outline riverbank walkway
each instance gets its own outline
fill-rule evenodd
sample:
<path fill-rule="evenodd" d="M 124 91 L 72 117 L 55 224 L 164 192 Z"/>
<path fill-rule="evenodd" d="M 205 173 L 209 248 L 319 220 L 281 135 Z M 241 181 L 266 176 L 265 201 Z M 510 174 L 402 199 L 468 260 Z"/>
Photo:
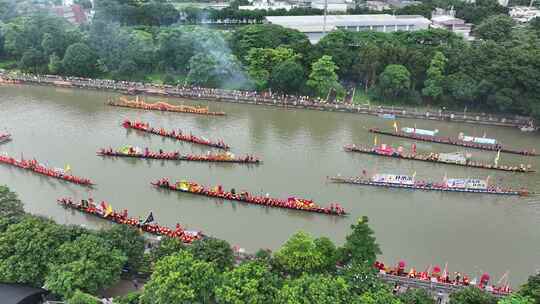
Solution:
<path fill-rule="evenodd" d="M 287 108 L 363 114 L 379 116 L 389 114 L 399 118 L 418 119 L 487 125 L 511 127 L 522 127 L 531 123 L 532 118 L 521 116 L 505 116 L 482 113 L 468 113 L 462 112 L 422 110 L 397 107 L 358 105 L 347 103 L 331 103 L 318 99 L 314 99 L 308 96 L 302 96 L 261 93 L 250 91 L 229 90 L 191 86 L 182 86 L 160 85 L 147 83 L 109 80 L 103 79 L 92 79 L 76 77 L 63 77 L 52 75 L 36 75 L 0 72 L 0 84 L 24 84 L 47 85 L 59 87 L 92 89 L 113 91 L 125 94 L 138 94 L 212 101 L 272 106 Z"/>

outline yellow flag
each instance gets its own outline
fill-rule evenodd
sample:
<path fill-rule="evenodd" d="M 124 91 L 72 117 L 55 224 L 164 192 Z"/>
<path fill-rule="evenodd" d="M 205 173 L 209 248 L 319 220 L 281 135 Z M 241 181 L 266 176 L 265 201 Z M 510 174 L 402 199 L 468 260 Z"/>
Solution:
<path fill-rule="evenodd" d="M 413 181 L 414 180 L 416 175 L 416 171 L 414 171 L 412 177 Z"/>
<path fill-rule="evenodd" d="M 109 204 L 106 209 L 104 216 L 105 217 L 107 217 L 113 213 L 113 210 L 111 205 Z"/>
<path fill-rule="evenodd" d="M 71 170 L 71 168 L 69 164 L 66 164 L 64 172 L 65 171 L 66 172 L 70 172 Z"/>
<path fill-rule="evenodd" d="M 377 146 L 378 144 L 378 138 L 376 135 L 374 138 L 374 146 Z"/>
<path fill-rule="evenodd" d="M 495 166 L 498 166 L 498 164 L 500 157 L 500 149 L 497 153 L 496 158 L 495 156 L 494 162 Z"/>
<path fill-rule="evenodd" d="M 398 128 L 397 121 L 394 121 L 393 126 L 395 130 L 395 132 L 398 132 Z"/>

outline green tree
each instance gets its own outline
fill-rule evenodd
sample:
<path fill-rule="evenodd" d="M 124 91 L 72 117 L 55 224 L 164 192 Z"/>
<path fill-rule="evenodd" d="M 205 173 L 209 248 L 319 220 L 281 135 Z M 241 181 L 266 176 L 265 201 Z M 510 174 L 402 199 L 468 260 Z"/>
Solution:
<path fill-rule="evenodd" d="M 461 290 L 450 295 L 450 300 L 449 304 L 493 304 L 497 303 L 496 299 L 488 293 L 476 287 L 468 287 L 468 288 Z"/>
<path fill-rule="evenodd" d="M 332 57 L 325 55 L 312 64 L 312 70 L 307 81 L 307 85 L 313 89 L 316 96 L 322 97 L 326 97 L 332 89 L 339 93 L 344 91 L 338 81 L 338 77 L 336 73 L 337 67 L 332 60 Z"/>
<path fill-rule="evenodd" d="M 62 68 L 62 60 L 55 54 L 53 54 L 49 56 L 48 71 L 53 74 L 57 74 L 61 72 Z"/>
<path fill-rule="evenodd" d="M 138 292 L 132 292 L 120 297 L 116 297 L 114 300 L 114 304 L 139 304 L 140 302 L 140 298 L 141 294 Z"/>
<path fill-rule="evenodd" d="M 298 31 L 277 25 L 269 24 L 258 24 L 240 27 L 233 33 L 230 39 L 231 48 L 233 52 L 242 62 L 246 63 L 246 56 L 251 49 L 258 48 L 276 48 L 280 46 L 293 49 L 296 54 L 306 54 L 311 45 L 306 35 Z"/>
<path fill-rule="evenodd" d="M 535 304 L 535 301 L 529 297 L 520 295 L 518 294 L 512 294 L 498 301 L 497 304 Z"/>
<path fill-rule="evenodd" d="M 481 23 L 478 26 L 475 30 L 476 35 L 481 39 L 486 40 L 491 40 L 499 42 L 505 41 L 509 40 L 514 25 L 514 21 L 510 16 L 506 15 L 495 15 L 487 18 Z"/>
<path fill-rule="evenodd" d="M 96 74 L 97 68 L 97 58 L 95 54 L 86 44 L 82 43 L 75 43 L 67 48 L 65 55 L 62 62 L 62 66 L 65 73 L 69 75 L 84 77 L 90 77 Z"/>
<path fill-rule="evenodd" d="M 411 83 L 410 78 L 410 73 L 405 66 L 401 65 L 393 64 L 389 64 L 384 70 L 379 77 L 379 85 L 378 85 L 383 97 L 388 98 L 397 98 L 404 95 L 409 91 Z"/>
<path fill-rule="evenodd" d="M 519 294 L 526 296 L 534 300 L 533 304 L 540 304 L 540 272 L 539 272 L 535 275 L 533 275 L 529 277 L 527 282 L 522 287 L 519 291 Z"/>
<path fill-rule="evenodd" d="M 334 270 L 336 263 L 336 250 L 333 244 L 327 238 L 319 239 L 314 239 L 308 234 L 301 231 L 296 233 L 275 253 L 274 258 L 275 262 L 281 270 L 288 274 L 296 276 L 306 273 L 315 273 Z"/>
<path fill-rule="evenodd" d="M 330 304 L 351 303 L 351 299 L 352 299 L 349 287 L 343 278 L 324 275 L 313 275 L 306 274 L 296 279 L 286 281 L 280 292 L 279 290 L 277 301 L 274 303 L 281 303 L 286 304 L 290 303 L 307 304 L 313 303 L 324 304 Z"/>
<path fill-rule="evenodd" d="M 462 104 L 466 104 L 471 102 L 476 98 L 477 85 L 476 81 L 468 75 L 463 73 L 458 73 L 450 75 L 446 78 L 445 90 L 447 94 L 457 101 Z"/>
<path fill-rule="evenodd" d="M 374 291 L 370 291 L 366 292 L 360 296 L 357 302 L 359 304 L 401 304 L 402 302 L 396 297 L 386 289 L 382 288 Z"/>
<path fill-rule="evenodd" d="M 294 93 L 298 93 L 303 87 L 305 82 L 305 73 L 304 69 L 301 64 L 289 59 L 285 61 L 278 64 L 274 67 L 270 76 L 270 87 L 275 90 L 279 92 L 290 94 Z"/>
<path fill-rule="evenodd" d="M 152 249 L 150 253 L 150 260 L 154 263 L 167 256 L 179 253 L 184 250 L 186 246 L 182 242 L 182 241 L 177 238 L 173 238 L 165 237 L 160 241 L 158 246 Z"/>
<path fill-rule="evenodd" d="M 242 264 L 234 269 L 224 273 L 222 282 L 220 286 L 216 288 L 216 297 L 217 303 L 228 303 L 232 304 L 251 303 L 255 304 L 274 303 L 280 283 L 278 277 L 270 271 L 269 266 L 258 262 L 248 262 Z"/>
<path fill-rule="evenodd" d="M 433 297 L 427 293 L 424 289 L 418 288 L 419 289 L 413 288 L 415 289 L 409 289 L 404 293 L 400 294 L 398 297 L 401 301 L 404 304 L 435 304 L 435 301 Z"/>
<path fill-rule="evenodd" d="M 44 65 L 46 64 L 46 60 L 44 56 L 41 52 L 33 48 L 31 48 L 24 52 L 18 64 L 20 69 L 26 72 L 34 73 L 38 73 L 44 71 Z"/>
<path fill-rule="evenodd" d="M 222 271 L 228 269 L 232 267 L 234 262 L 234 254 L 232 249 L 229 243 L 223 240 L 208 237 L 200 240 L 194 241 L 188 249 L 191 254 L 197 259 L 207 262 L 211 262 L 215 265 L 218 270 Z"/>
<path fill-rule="evenodd" d="M 379 246 L 376 242 L 373 230 L 368 226 L 368 217 L 364 216 L 355 224 L 351 225 L 351 233 L 347 236 L 343 247 L 338 249 L 341 263 L 346 264 L 352 263 L 361 265 L 365 264 L 369 265 L 373 265 L 376 259 L 376 255 L 382 253 Z"/>
<path fill-rule="evenodd" d="M 214 296 L 214 289 L 219 283 L 219 275 L 213 263 L 204 262 L 196 259 L 186 251 L 168 256 L 158 261 L 150 280 L 146 284 L 140 300 L 142 304 L 177 303 L 209 303 Z"/>
<path fill-rule="evenodd" d="M 363 264 L 356 264 L 348 264 L 343 267 L 339 269 L 338 275 L 344 278 L 350 287 L 351 291 L 356 294 L 362 294 L 368 291 L 375 291 L 380 289 L 387 288 L 387 285 L 378 278 L 376 269 L 370 264 L 365 263 Z"/>
<path fill-rule="evenodd" d="M 67 300 L 67 304 L 99 304 L 101 303 L 99 299 L 89 294 L 84 293 L 79 290 L 75 291 L 72 297 L 71 297 Z"/>
<path fill-rule="evenodd" d="M 447 60 L 443 53 L 438 51 L 434 55 L 431 61 L 430 66 L 427 71 L 427 78 L 424 83 L 425 86 L 422 90 L 422 94 L 427 97 L 431 100 L 436 100 L 442 96 L 443 92 L 443 86 L 445 79 L 444 73 L 445 67 Z"/>
<path fill-rule="evenodd" d="M 20 222 L 10 225 L 5 231 L 0 233 L 0 282 L 26 284 L 41 287 L 48 272 L 48 263 L 59 260 L 57 249 L 60 245 L 69 240 L 60 226 L 49 220 L 36 217 L 28 216 L 23 218 Z"/>
<path fill-rule="evenodd" d="M 115 225 L 111 228 L 100 232 L 100 235 L 105 242 L 109 244 L 111 248 L 119 249 L 127 258 L 127 267 L 134 272 L 138 270 L 142 262 L 145 248 L 144 239 L 136 229 L 126 225 Z"/>
<path fill-rule="evenodd" d="M 248 74 L 255 82 L 259 90 L 263 90 L 268 87 L 268 83 L 270 76 L 273 72 L 274 67 L 286 61 L 290 60 L 293 62 L 299 58 L 299 56 L 295 54 L 293 50 L 288 48 L 279 47 L 275 49 L 265 48 L 256 48 L 249 50 L 246 60 L 248 65 Z"/>
<path fill-rule="evenodd" d="M 20 217 L 24 215 L 24 211 L 22 202 L 20 201 L 15 193 L 10 191 L 9 187 L 0 185 L 0 219 L 9 219 L 16 218 Z"/>
<path fill-rule="evenodd" d="M 58 259 L 51 261 L 50 270 L 46 278 L 46 283 L 47 288 L 55 293 L 63 296 L 69 298 L 78 290 L 94 294 L 101 288 L 110 286 L 120 280 L 122 267 L 127 260 L 120 250 L 111 248 L 104 240 L 97 236 L 93 235 L 82 235 L 74 241 L 65 243 L 58 248 Z"/>

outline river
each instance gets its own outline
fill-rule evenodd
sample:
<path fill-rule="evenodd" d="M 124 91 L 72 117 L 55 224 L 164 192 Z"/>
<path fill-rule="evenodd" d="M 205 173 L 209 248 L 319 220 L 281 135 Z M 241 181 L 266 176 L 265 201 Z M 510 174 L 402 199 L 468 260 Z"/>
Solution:
<path fill-rule="evenodd" d="M 375 136 L 367 132 L 368 127 L 392 128 L 392 122 L 371 116 L 222 103 L 172 100 L 179 103 L 209 105 L 212 111 L 226 111 L 226 117 L 195 116 L 176 113 L 149 112 L 105 106 L 107 97 L 117 97 L 115 93 L 33 86 L 0 86 L 0 132 L 12 133 L 14 141 L 0 145 L 0 152 L 18 157 L 35 158 L 53 167 L 71 166 L 73 174 L 90 178 L 99 185 L 90 193 L 97 200 L 107 200 L 116 209 L 128 209 L 131 215 L 144 217 L 152 211 L 159 224 L 171 226 L 178 222 L 190 229 L 196 229 L 252 251 L 261 248 L 278 249 L 295 231 L 302 230 L 317 236 L 327 236 L 340 245 L 355 221 L 362 215 L 367 215 L 383 252 L 382 259 L 388 263 L 402 259 L 418 269 L 448 263 L 450 271 L 466 272 L 473 275 L 486 270 L 496 279 L 508 270 L 514 287 L 524 282 L 540 265 L 540 200 L 535 197 L 528 198 L 381 189 L 326 183 L 326 175 L 359 175 L 364 168 L 367 172 L 416 174 L 417 179 L 441 180 L 446 172 L 448 177 L 485 177 L 517 187 L 522 185 L 540 192 L 539 174 L 517 174 L 390 159 L 344 152 L 342 146 L 347 143 L 372 144 Z M 154 149 L 177 150 L 188 153 L 206 153 L 207 148 L 126 130 L 119 125 L 125 118 L 145 120 L 155 127 L 178 128 L 213 139 L 223 138 L 236 154 L 250 153 L 260 156 L 265 162 L 260 166 L 126 159 L 105 159 L 95 155 L 100 147 L 117 147 L 128 144 Z M 0 184 L 5 184 L 18 193 L 28 212 L 50 217 L 62 224 L 79 224 L 94 228 L 107 227 L 109 223 L 56 205 L 56 198 L 68 196 L 78 199 L 88 196 L 89 191 L 83 187 L 40 176 L 0 164 Z M 188 194 L 158 191 L 150 186 L 150 181 L 166 176 L 173 180 L 188 179 L 207 185 L 222 184 L 226 190 L 232 188 L 283 198 L 293 195 L 314 200 L 322 205 L 338 201 L 351 215 L 343 218 L 220 201 Z M 461 131 L 472 135 L 494 137 L 509 146 L 540 149 L 540 141 L 537 135 L 522 133 L 517 129 L 425 121 L 401 120 L 399 124 L 428 129 L 439 129 L 441 135 L 455 135 Z M 502 154 L 500 163 L 531 162 L 536 169 L 540 169 L 540 157 L 527 159 L 521 156 Z M 418 142 L 418 151 L 456 151 L 456 147 Z M 378 135 L 379 142 L 410 147 L 410 141 Z M 486 161 L 492 161 L 496 154 L 472 149 L 473 155 Z"/>

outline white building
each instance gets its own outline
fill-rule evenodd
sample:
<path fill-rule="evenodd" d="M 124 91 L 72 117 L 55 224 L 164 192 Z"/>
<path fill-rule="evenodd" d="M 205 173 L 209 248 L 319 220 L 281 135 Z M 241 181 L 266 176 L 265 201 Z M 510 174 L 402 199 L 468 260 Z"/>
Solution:
<path fill-rule="evenodd" d="M 239 9 L 244 10 L 271 10 L 284 9 L 287 10 L 287 11 L 297 6 L 285 1 L 263 0 L 256 0 L 251 3 L 251 5 L 243 6 L 239 6 Z"/>
<path fill-rule="evenodd" d="M 343 0 L 326 0 L 327 6 L 327 11 L 330 12 L 346 12 L 349 5 Z M 316 0 L 311 3 L 311 8 L 324 10 L 325 8 L 325 1 L 323 0 Z"/>
<path fill-rule="evenodd" d="M 431 28 L 439 28 L 446 29 L 455 33 L 462 36 L 466 40 L 470 41 L 475 39 L 470 35 L 472 24 L 466 22 L 462 19 L 455 17 L 455 10 L 451 9 L 447 11 L 440 8 L 436 8 L 432 13 L 431 22 L 432 20 Z"/>
<path fill-rule="evenodd" d="M 509 14 L 516 22 L 521 23 L 526 23 L 537 17 L 540 17 L 540 9 L 539 9 L 535 7 L 515 6 L 517 7 L 511 7 L 510 10 Z"/>
<path fill-rule="evenodd" d="M 420 16 L 415 15 L 411 16 L 404 15 L 396 16 L 385 14 L 375 14 L 373 15 L 328 15 L 326 18 L 326 26 L 324 23 L 324 16 L 267 16 L 265 18 L 268 23 L 280 25 L 284 27 L 295 29 L 307 35 L 311 43 L 317 43 L 326 33 L 337 29 L 341 29 L 353 31 L 363 31 L 370 30 L 383 32 L 406 31 L 414 31 L 428 28 L 432 21 Z"/>

